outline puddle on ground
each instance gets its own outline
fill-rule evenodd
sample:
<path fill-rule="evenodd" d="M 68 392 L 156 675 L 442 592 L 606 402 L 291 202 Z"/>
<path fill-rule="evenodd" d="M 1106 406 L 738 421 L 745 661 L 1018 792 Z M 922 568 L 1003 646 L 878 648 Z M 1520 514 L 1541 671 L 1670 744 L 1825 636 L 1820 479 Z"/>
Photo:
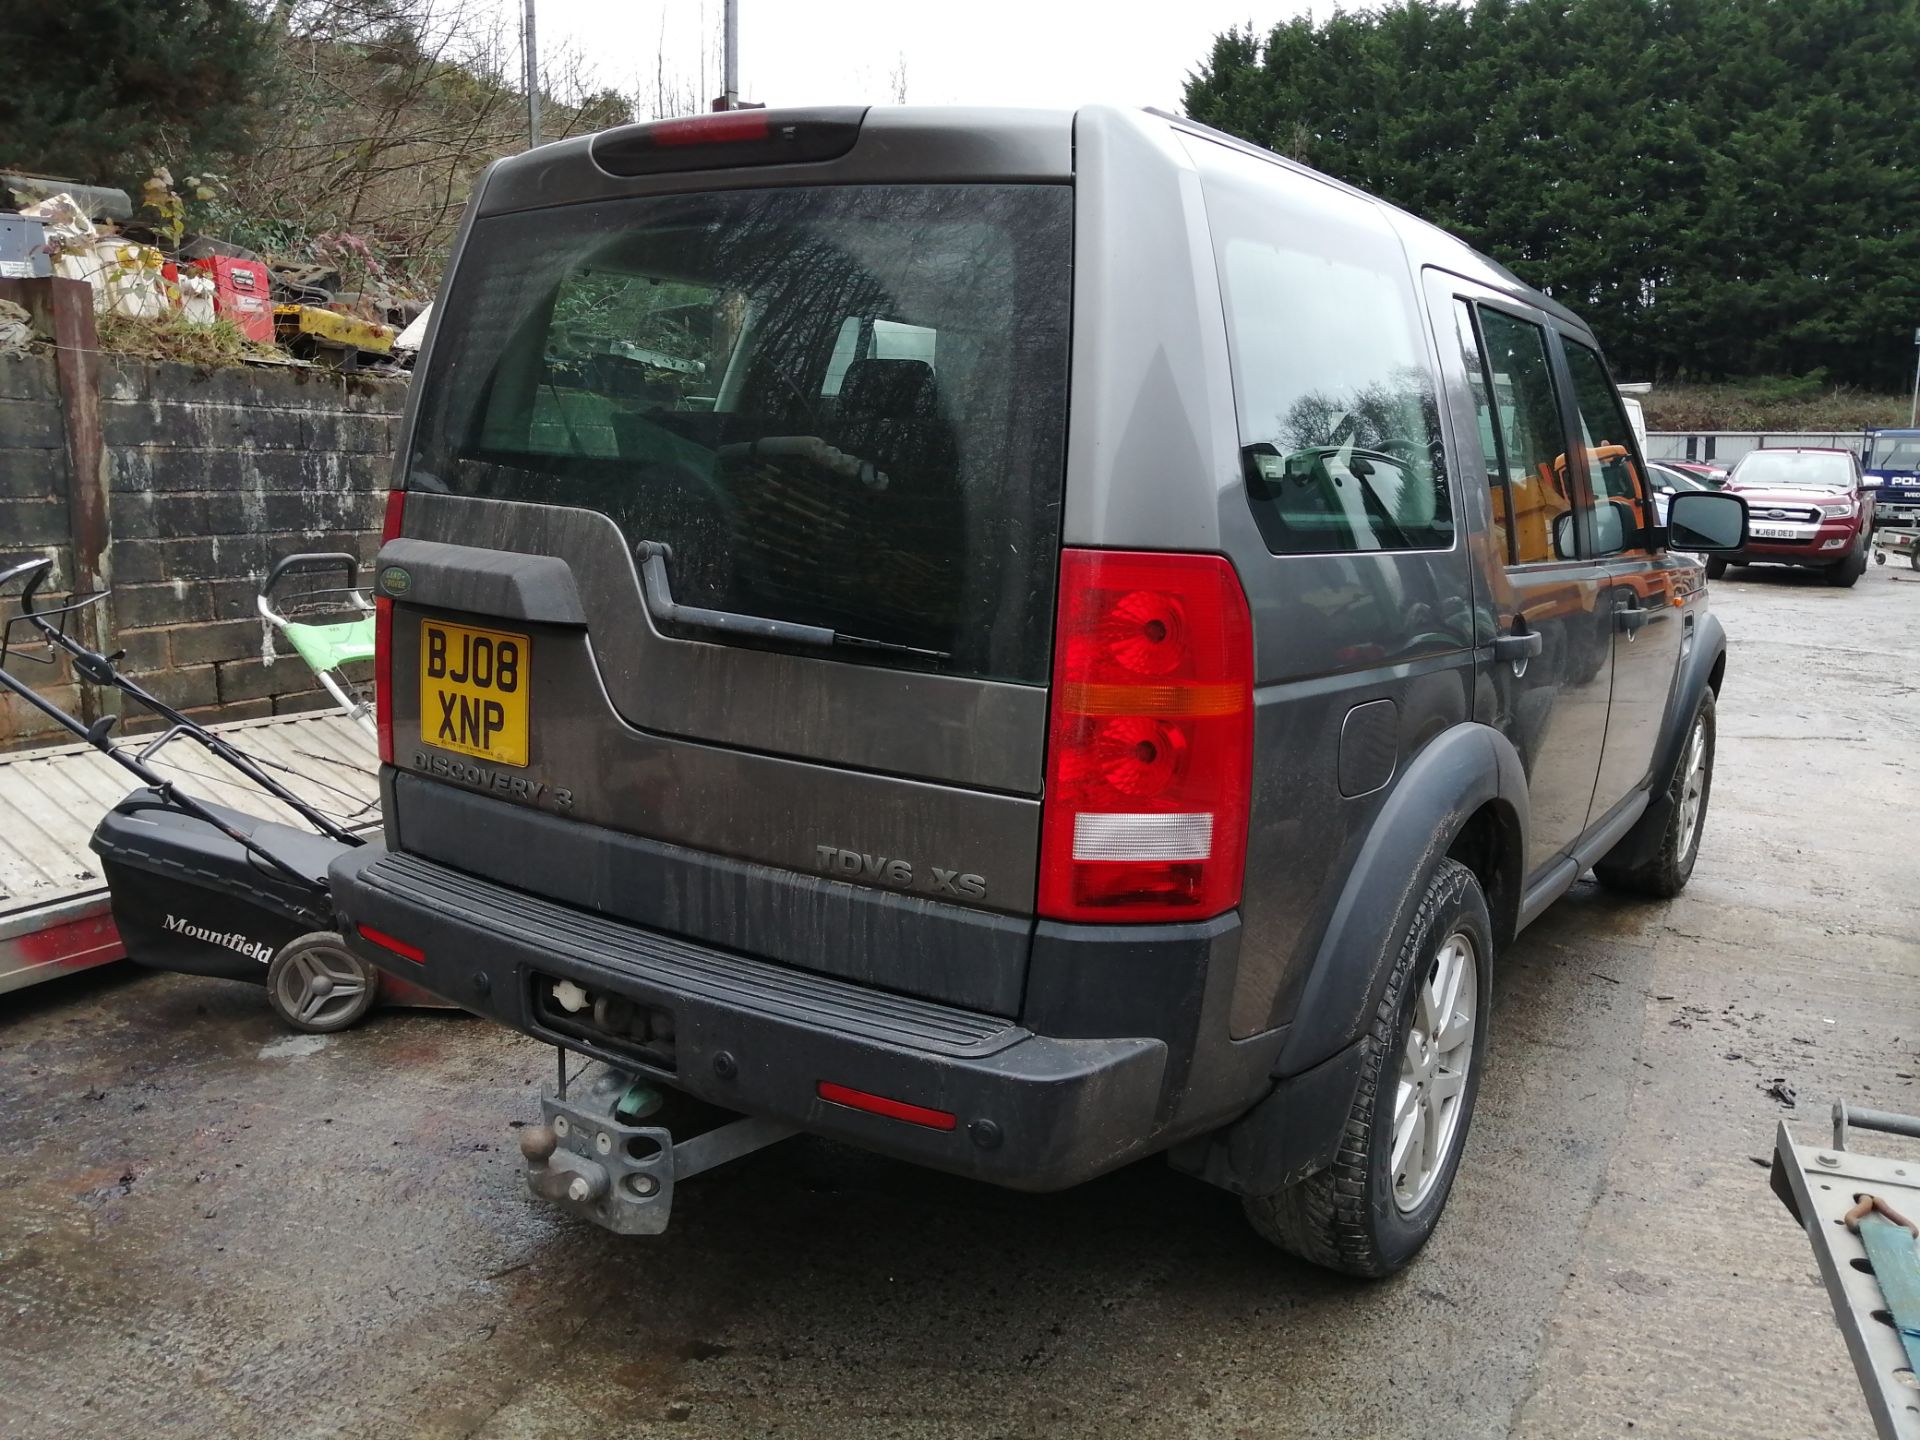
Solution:
<path fill-rule="evenodd" d="M 333 1035 L 317 1034 L 292 1034 L 270 1042 L 262 1046 L 257 1054 L 261 1060 L 302 1058 L 315 1054 L 331 1045 L 334 1039 Z"/>

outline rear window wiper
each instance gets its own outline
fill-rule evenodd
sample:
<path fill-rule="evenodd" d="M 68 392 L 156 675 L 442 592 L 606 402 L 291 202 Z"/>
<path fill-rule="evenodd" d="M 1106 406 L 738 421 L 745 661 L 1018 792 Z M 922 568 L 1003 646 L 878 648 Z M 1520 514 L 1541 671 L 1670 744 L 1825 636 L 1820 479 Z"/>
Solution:
<path fill-rule="evenodd" d="M 671 547 L 661 541 L 641 541 L 634 547 L 640 564 L 646 607 L 655 621 L 819 648 L 855 648 L 938 661 L 951 659 L 949 652 L 854 635 L 826 627 L 686 605 L 673 600 L 667 566 L 672 557 Z"/>

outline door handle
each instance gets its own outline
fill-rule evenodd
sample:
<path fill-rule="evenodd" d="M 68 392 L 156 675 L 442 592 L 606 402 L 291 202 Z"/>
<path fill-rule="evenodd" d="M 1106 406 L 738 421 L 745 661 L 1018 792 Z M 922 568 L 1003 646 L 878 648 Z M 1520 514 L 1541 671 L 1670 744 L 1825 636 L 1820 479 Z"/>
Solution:
<path fill-rule="evenodd" d="M 1654 613 L 1651 609 L 1640 606 L 1637 602 L 1620 606 L 1616 612 L 1618 627 L 1627 632 L 1630 638 L 1653 619 Z"/>
<path fill-rule="evenodd" d="M 1514 633 L 1496 636 L 1493 642 L 1494 657 L 1498 661 L 1510 661 L 1519 664 L 1542 654 L 1545 636 L 1539 631 L 1522 631 Z"/>

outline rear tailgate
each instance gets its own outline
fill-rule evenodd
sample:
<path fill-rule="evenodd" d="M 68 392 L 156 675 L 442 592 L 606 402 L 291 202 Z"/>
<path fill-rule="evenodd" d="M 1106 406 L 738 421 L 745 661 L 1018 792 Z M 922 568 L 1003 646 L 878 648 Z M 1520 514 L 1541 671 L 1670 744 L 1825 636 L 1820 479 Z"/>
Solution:
<path fill-rule="evenodd" d="M 460 252 L 417 385 L 402 531 L 382 552 L 381 587 L 392 603 L 390 845 L 524 890 L 722 947 L 1003 1015 L 1019 1009 L 1033 908 L 1066 416 L 1072 213 L 1066 117 L 1055 119 L 1059 176 L 980 179 L 977 153 L 967 181 L 872 183 L 872 166 L 899 168 L 917 132 L 861 141 L 838 161 L 633 177 L 614 195 L 584 141 L 547 159 L 549 204 L 492 213 L 484 196 Z M 1029 171 L 1039 142 L 1029 133 L 1011 151 Z M 932 169 L 948 163 L 940 144 L 919 135 Z M 570 180 L 601 198 L 561 205 Z M 497 171 L 485 194 L 525 195 Z M 633 168 L 633 145 L 600 157 Z"/>

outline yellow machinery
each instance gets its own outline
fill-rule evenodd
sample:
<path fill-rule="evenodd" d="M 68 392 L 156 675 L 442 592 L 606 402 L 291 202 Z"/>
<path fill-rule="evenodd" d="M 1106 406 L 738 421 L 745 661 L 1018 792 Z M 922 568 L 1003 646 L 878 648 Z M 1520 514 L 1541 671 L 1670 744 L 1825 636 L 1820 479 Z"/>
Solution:
<path fill-rule="evenodd" d="M 302 358 L 325 358 L 341 368 L 354 368 L 362 355 L 391 356 L 396 330 L 392 327 L 316 306 L 301 304 L 279 304 L 274 307 L 275 334 L 279 344 Z"/>

